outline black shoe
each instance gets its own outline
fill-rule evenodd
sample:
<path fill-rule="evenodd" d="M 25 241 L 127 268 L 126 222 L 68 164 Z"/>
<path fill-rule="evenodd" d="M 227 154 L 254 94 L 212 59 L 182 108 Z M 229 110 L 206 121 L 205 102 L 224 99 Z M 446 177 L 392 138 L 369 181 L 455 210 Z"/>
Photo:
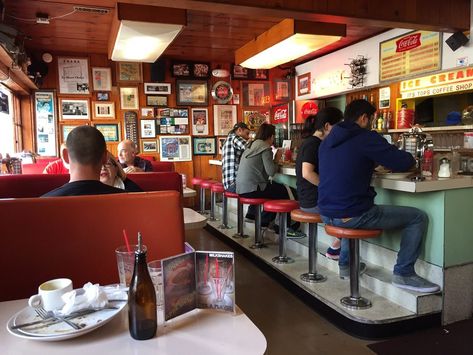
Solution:
<path fill-rule="evenodd" d="M 253 221 L 255 220 L 255 216 L 250 214 L 246 214 L 245 218 Z"/>
<path fill-rule="evenodd" d="M 290 227 L 293 231 L 295 231 L 299 230 L 300 226 L 300 222 L 297 222 L 293 223 Z"/>

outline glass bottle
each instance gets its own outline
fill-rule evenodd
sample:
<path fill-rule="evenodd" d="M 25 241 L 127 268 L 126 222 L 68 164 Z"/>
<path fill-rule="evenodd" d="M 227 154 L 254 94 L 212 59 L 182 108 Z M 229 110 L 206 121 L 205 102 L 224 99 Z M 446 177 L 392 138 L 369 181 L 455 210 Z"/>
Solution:
<path fill-rule="evenodd" d="M 134 339 L 141 340 L 149 339 L 155 336 L 157 328 L 157 313 L 155 289 L 150 276 L 146 260 L 146 251 L 142 246 L 141 234 L 138 232 L 138 248 L 135 252 L 135 263 L 134 270 L 129 289 L 128 295 L 129 329 L 130 334 Z"/>

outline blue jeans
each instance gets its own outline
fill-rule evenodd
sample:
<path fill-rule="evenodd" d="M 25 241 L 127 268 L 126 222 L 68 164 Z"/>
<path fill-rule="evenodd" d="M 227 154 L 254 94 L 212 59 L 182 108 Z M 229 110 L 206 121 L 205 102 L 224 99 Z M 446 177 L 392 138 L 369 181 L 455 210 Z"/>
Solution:
<path fill-rule="evenodd" d="M 393 273 L 397 275 L 406 276 L 411 276 L 415 274 L 414 265 L 421 251 L 421 243 L 428 226 L 428 217 L 425 212 L 413 207 L 395 206 L 376 205 L 360 216 L 352 218 L 344 222 L 341 218 L 332 218 L 321 216 L 324 223 L 340 227 L 359 229 L 402 229 L 402 234 L 401 241 L 396 263 L 394 267 Z M 348 266 L 349 260 L 349 240 L 343 237 L 341 245 L 341 249 L 339 261 L 339 266 Z"/>

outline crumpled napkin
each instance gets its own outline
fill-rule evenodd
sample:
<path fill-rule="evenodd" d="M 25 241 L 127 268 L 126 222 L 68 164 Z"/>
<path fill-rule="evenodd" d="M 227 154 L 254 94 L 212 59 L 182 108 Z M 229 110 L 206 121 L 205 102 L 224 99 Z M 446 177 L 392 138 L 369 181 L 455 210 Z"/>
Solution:
<path fill-rule="evenodd" d="M 88 282 L 82 288 L 65 293 L 62 298 L 65 304 L 62 309 L 58 311 L 59 314 L 64 316 L 84 309 L 93 308 L 100 308 L 108 306 L 108 300 L 127 300 L 127 293 L 122 288 L 111 286 L 100 287 L 100 285 Z"/>

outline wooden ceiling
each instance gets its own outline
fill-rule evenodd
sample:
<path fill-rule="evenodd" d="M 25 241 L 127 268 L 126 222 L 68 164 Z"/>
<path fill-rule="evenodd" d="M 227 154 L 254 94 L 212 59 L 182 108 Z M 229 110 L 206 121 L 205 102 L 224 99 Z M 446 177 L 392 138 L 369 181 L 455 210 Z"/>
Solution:
<path fill-rule="evenodd" d="M 170 1 L 138 0 L 125 0 L 121 2 L 138 3 L 189 9 L 187 15 L 188 25 L 165 53 L 166 57 L 189 60 L 220 62 L 234 62 L 234 51 L 287 16 L 308 20 L 323 20 L 347 24 L 347 36 L 334 44 L 297 60 L 295 64 L 317 57 L 374 35 L 393 27 L 393 24 L 410 25 L 406 28 L 421 28 L 432 29 L 449 28 L 446 23 L 454 23 L 445 14 L 442 18 L 425 16 L 433 10 L 441 10 L 442 0 L 396 0 L 400 5 L 399 10 L 390 5 L 391 14 L 386 15 L 374 6 L 365 9 L 364 15 L 372 18 L 368 20 L 360 16 L 364 13 L 357 14 L 359 3 L 370 3 L 366 0 L 324 1 L 320 2 L 306 1 L 298 1 L 294 3 L 289 1 L 246 0 L 221 1 L 194 1 L 174 0 Z M 30 51 L 35 52 L 101 53 L 106 54 L 115 0 L 4 0 L 4 21 L 29 37 L 25 44 Z M 95 14 L 72 11 L 75 5 L 105 8 L 111 11 L 107 14 Z M 47 14 L 51 19 L 49 24 L 36 24 L 36 13 Z M 462 29 L 469 20 L 469 16 L 455 17 L 455 25 Z M 426 11 L 419 11 L 416 16 L 405 6 L 409 5 L 417 9 L 423 3 L 426 7 Z M 351 7 L 355 16 L 351 17 L 344 13 Z M 326 3 L 338 5 L 340 9 L 332 7 Z M 452 12 L 447 4 L 444 11 Z M 320 3 L 327 4 L 324 8 L 320 8 Z M 400 21 L 400 16 L 405 16 L 406 20 Z M 267 6 L 277 6 L 271 9 Z"/>

